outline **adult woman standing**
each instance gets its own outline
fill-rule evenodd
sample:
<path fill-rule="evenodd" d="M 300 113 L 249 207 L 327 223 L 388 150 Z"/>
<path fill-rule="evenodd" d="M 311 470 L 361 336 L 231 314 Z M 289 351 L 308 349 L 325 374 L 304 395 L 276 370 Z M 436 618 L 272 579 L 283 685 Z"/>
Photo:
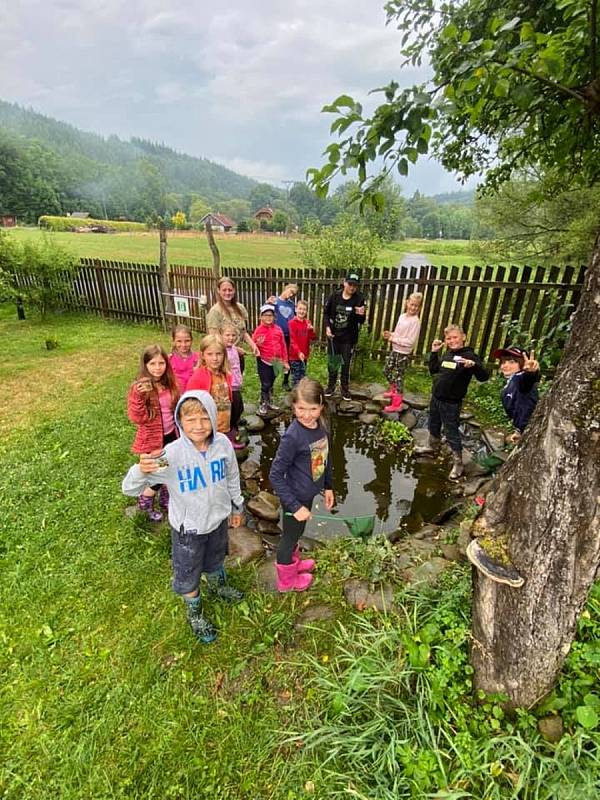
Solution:
<path fill-rule="evenodd" d="M 240 347 L 241 343 L 246 343 L 254 355 L 258 355 L 258 347 L 253 341 L 247 329 L 248 323 L 248 313 L 244 306 L 237 302 L 234 282 L 229 278 L 224 276 L 219 279 L 216 292 L 217 298 L 216 302 L 209 311 L 207 317 L 207 329 L 209 334 L 221 334 L 224 324 L 232 324 L 237 331 L 238 337 L 236 343 L 240 352 L 241 367 L 243 371 L 243 352 Z"/>

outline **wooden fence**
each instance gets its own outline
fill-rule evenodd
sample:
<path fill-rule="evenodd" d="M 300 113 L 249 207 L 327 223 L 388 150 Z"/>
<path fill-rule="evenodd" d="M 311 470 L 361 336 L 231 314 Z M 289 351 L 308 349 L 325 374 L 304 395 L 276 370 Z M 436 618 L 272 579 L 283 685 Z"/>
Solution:
<path fill-rule="evenodd" d="M 520 327 L 537 339 L 576 307 L 582 289 L 585 267 L 439 266 L 424 265 L 419 267 L 365 268 L 362 272 L 361 290 L 367 301 L 368 340 L 373 356 L 382 354 L 382 331 L 393 329 L 405 299 L 413 291 L 423 292 L 422 327 L 415 355 L 428 352 L 431 341 L 441 336 L 445 326 L 451 322 L 462 324 L 474 349 L 485 357 L 507 340 L 500 324 L 505 316 L 519 321 Z M 191 317 L 178 317 L 168 311 L 170 304 L 160 292 L 160 267 L 83 258 L 72 285 L 62 298 L 66 308 L 93 312 L 116 319 L 173 324 L 177 322 L 187 323 L 199 331 L 205 330 L 206 305 L 199 303 L 203 295 L 210 306 L 214 299 L 214 280 L 211 268 L 173 265 L 169 269 L 170 294 L 188 297 Z M 343 281 L 344 271 L 329 269 L 319 270 L 307 268 L 230 268 L 225 271 L 235 283 L 238 298 L 248 309 L 251 327 L 257 324 L 260 306 L 270 295 L 278 295 L 286 283 L 298 283 L 300 295 L 309 305 L 309 316 L 318 332 L 324 333 L 323 305 L 326 298 Z M 17 275 L 17 285 L 26 286 L 31 279 Z M 565 304 L 572 304 L 569 311 L 554 311 Z"/>

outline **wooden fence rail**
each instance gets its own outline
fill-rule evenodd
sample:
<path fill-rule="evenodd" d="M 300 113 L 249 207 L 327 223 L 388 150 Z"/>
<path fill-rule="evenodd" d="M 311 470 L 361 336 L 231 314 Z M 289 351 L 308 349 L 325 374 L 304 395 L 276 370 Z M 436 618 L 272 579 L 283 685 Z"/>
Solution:
<path fill-rule="evenodd" d="M 473 347 L 485 357 L 507 340 L 500 322 L 507 316 L 537 339 L 576 308 L 582 288 L 585 267 L 443 266 L 422 265 L 410 267 L 366 268 L 362 270 L 361 290 L 367 301 L 368 344 L 374 357 L 382 354 L 382 331 L 393 329 L 407 296 L 414 291 L 423 292 L 422 325 L 416 355 L 428 353 L 431 341 L 441 336 L 445 326 L 451 322 L 462 324 Z M 172 264 L 169 271 L 170 294 L 189 298 L 190 318 L 178 317 L 167 312 L 160 284 L 159 266 L 92 259 L 82 259 L 76 276 L 61 299 L 66 308 L 88 311 L 123 320 L 163 323 L 187 322 L 197 330 L 204 331 L 207 306 L 199 300 L 205 296 L 209 308 L 214 300 L 214 280 L 211 268 Z M 328 295 L 343 282 L 344 271 L 331 269 L 243 267 L 225 270 L 235 283 L 238 298 L 247 307 L 251 326 L 257 324 L 260 306 L 270 295 L 278 295 L 287 283 L 299 284 L 299 296 L 308 302 L 309 316 L 318 332 L 324 333 L 323 305 Z M 25 275 L 16 275 L 16 284 L 24 288 L 32 283 L 32 277 Z"/>

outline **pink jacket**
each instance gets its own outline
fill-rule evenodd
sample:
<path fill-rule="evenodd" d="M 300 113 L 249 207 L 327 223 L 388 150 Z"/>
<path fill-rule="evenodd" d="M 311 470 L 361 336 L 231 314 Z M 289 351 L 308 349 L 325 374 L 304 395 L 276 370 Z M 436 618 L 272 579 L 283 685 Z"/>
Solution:
<path fill-rule="evenodd" d="M 177 381 L 180 391 L 182 394 L 186 391 L 187 385 L 190 379 L 194 369 L 199 363 L 199 352 L 191 352 L 186 359 L 177 353 L 170 353 L 169 360 Z"/>
<path fill-rule="evenodd" d="M 417 315 L 409 315 L 402 313 L 399 318 L 395 329 L 390 339 L 393 351 L 407 355 L 411 353 L 419 336 L 421 322 Z"/>
<path fill-rule="evenodd" d="M 162 449 L 164 436 L 162 418 L 158 393 L 155 389 L 150 392 L 150 403 L 153 414 L 151 419 L 145 404 L 146 394 L 139 392 L 136 387 L 136 382 L 131 386 L 128 396 L 127 412 L 129 419 L 138 427 L 132 447 L 132 452 L 139 454 L 144 453 L 149 453 L 156 450 Z"/>
<path fill-rule="evenodd" d="M 282 330 L 275 324 L 269 325 L 265 325 L 261 323 L 257 327 L 252 335 L 252 339 L 258 345 L 261 360 L 270 364 L 273 360 L 278 359 L 288 365 L 288 355 L 284 336 Z"/>

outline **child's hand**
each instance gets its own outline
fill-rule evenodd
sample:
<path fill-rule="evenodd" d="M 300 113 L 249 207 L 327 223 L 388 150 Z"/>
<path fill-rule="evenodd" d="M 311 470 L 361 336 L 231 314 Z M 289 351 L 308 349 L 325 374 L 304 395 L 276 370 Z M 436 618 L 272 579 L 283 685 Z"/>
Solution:
<path fill-rule="evenodd" d="M 236 346 L 236 348 L 238 352 L 238 354 L 243 355 L 245 355 L 245 352 L 243 348 L 238 346 Z"/>
<path fill-rule="evenodd" d="M 156 472 L 160 467 L 157 457 L 161 451 L 157 451 L 152 454 L 141 454 L 139 464 L 140 469 L 144 474 L 148 474 Z"/>
<path fill-rule="evenodd" d="M 431 351 L 433 352 L 437 352 L 441 349 L 443 345 L 443 341 L 438 339 L 436 339 L 432 342 L 431 347 Z"/>
<path fill-rule="evenodd" d="M 463 359 L 460 363 L 463 367 L 467 368 L 471 368 L 475 367 L 475 363 L 473 360 L 469 359 Z"/>
<path fill-rule="evenodd" d="M 152 389 L 152 382 L 150 378 L 141 378 L 136 384 L 136 388 L 138 392 L 143 393 L 149 393 Z"/>
<path fill-rule="evenodd" d="M 329 338 L 333 338 L 333 334 L 331 329 L 328 325 L 326 328 L 326 336 Z"/>
<path fill-rule="evenodd" d="M 313 331 L 314 330 L 313 326 L 311 322 L 308 322 L 307 326 L 307 330 L 309 331 Z"/>
<path fill-rule="evenodd" d="M 531 350 L 529 358 L 524 360 L 523 370 L 527 372 L 535 372 L 539 371 L 539 363 L 535 359 L 535 355 L 533 350 Z"/>
<path fill-rule="evenodd" d="M 252 351 L 254 355 L 254 356 L 258 357 L 260 355 L 260 351 L 258 346 L 254 341 L 252 344 Z"/>
<path fill-rule="evenodd" d="M 334 507 L 335 503 L 335 496 L 333 490 L 327 489 L 324 492 L 324 497 L 326 509 L 329 511 Z"/>
<path fill-rule="evenodd" d="M 390 331 L 384 331 L 382 335 L 384 340 L 388 340 L 391 338 L 392 334 Z"/>
<path fill-rule="evenodd" d="M 357 307 L 355 307 L 355 311 L 358 315 L 363 316 L 365 315 L 366 308 L 363 304 L 363 306 Z"/>
<path fill-rule="evenodd" d="M 509 440 L 509 442 L 514 445 L 518 444 L 518 443 L 522 437 L 522 435 L 519 431 L 515 431 L 510 435 Z"/>
<path fill-rule="evenodd" d="M 300 352 L 302 353 L 299 353 L 299 360 L 303 362 L 304 362 L 306 358 L 304 353 Z"/>
<path fill-rule="evenodd" d="M 244 517 L 243 519 L 243 514 L 239 513 L 231 513 L 229 520 L 229 526 L 233 528 L 240 527 L 243 523 Z"/>
<path fill-rule="evenodd" d="M 309 520 L 312 516 L 311 511 L 306 507 L 302 506 L 292 515 L 297 521 L 302 522 Z"/>
<path fill-rule="evenodd" d="M 284 373 L 287 374 L 290 372 L 290 364 L 288 363 L 284 363 Z"/>

